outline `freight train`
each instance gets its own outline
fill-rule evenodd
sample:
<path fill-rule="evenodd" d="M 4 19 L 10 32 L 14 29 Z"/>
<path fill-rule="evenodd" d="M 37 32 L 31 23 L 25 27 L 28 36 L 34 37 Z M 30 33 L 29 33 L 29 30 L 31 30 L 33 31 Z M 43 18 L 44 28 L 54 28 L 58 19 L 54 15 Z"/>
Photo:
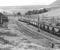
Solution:
<path fill-rule="evenodd" d="M 56 26 L 53 26 L 48 24 L 40 23 L 40 29 L 49 33 L 57 36 L 60 37 L 60 27 Z M 37 29 L 38 27 L 38 22 L 29 20 L 30 19 L 19 19 L 19 21 L 24 22 L 36 27 Z"/>

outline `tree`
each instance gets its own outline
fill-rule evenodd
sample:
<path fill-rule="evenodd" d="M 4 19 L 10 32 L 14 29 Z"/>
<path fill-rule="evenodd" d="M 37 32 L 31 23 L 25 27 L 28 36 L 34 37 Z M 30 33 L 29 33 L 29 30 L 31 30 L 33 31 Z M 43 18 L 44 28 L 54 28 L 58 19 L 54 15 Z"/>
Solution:
<path fill-rule="evenodd" d="M 47 12 L 48 11 L 45 7 L 43 10 L 43 12 Z"/>
<path fill-rule="evenodd" d="M 21 15 L 20 11 L 19 13 L 18 11 L 17 15 Z"/>
<path fill-rule="evenodd" d="M 45 8 L 42 9 L 38 10 L 29 11 L 26 13 L 24 14 L 27 15 L 38 14 L 44 13 L 49 11 Z"/>

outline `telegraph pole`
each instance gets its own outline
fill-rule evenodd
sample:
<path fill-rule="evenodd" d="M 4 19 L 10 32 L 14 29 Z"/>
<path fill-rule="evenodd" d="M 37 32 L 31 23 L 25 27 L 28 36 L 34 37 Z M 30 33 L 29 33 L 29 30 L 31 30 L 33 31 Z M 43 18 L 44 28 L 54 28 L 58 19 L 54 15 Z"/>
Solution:
<path fill-rule="evenodd" d="M 40 32 L 40 19 L 38 14 L 38 32 Z"/>

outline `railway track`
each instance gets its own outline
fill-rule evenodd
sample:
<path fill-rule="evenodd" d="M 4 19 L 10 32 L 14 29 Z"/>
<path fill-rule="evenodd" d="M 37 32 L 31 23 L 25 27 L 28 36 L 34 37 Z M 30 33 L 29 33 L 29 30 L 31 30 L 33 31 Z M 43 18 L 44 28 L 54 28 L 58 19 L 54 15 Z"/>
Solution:
<path fill-rule="evenodd" d="M 32 37 L 33 38 L 38 40 L 42 38 L 42 39 L 45 38 L 49 40 L 51 41 L 49 42 L 58 43 L 59 43 L 60 39 L 58 38 L 56 38 L 46 35 L 45 36 L 46 32 L 45 34 L 43 33 L 39 32 L 41 33 L 33 31 L 26 27 L 22 24 L 19 22 L 21 21 L 17 22 L 17 24 L 20 29 L 19 29 L 21 32 L 26 34 L 27 35 Z"/>
<path fill-rule="evenodd" d="M 39 34 L 33 31 L 32 31 L 24 26 L 20 23 L 20 25 L 18 22 L 17 24 L 20 29 L 19 28 L 20 32 L 25 33 L 35 39 L 39 39 L 44 37 Z M 44 38 L 46 38 L 45 36 Z"/>

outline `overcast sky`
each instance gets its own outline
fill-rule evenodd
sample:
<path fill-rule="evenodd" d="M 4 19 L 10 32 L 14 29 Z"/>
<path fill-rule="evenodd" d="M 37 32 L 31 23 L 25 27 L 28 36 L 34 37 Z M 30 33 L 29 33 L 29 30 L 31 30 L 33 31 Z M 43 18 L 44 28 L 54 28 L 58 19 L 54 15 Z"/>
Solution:
<path fill-rule="evenodd" d="M 0 6 L 19 6 L 32 5 L 48 5 L 54 2 L 55 1 L 57 0 L 0 0 Z"/>

